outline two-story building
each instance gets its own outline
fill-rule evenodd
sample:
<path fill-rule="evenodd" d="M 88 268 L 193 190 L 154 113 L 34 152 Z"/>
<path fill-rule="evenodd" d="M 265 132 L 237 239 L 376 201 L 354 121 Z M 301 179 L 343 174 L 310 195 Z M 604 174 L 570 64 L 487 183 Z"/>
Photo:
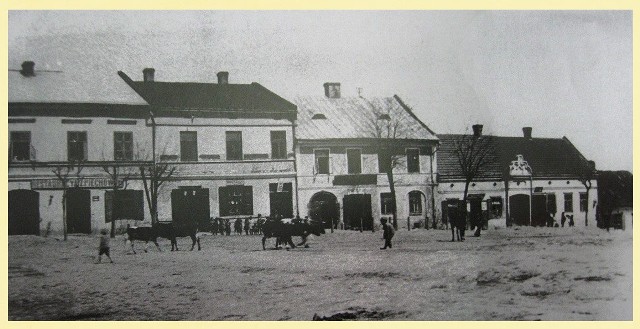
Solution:
<path fill-rule="evenodd" d="M 63 231 L 63 215 L 66 211 L 67 233 L 92 233 L 106 226 L 114 216 L 140 220 L 145 212 L 142 184 L 137 173 L 139 165 L 146 162 L 137 155 L 149 152 L 151 147 L 150 130 L 146 128 L 146 121 L 149 116 L 148 104 L 114 73 L 99 77 L 92 73 L 78 74 L 62 71 L 36 70 L 34 61 L 23 62 L 21 69 L 10 69 L 8 73 L 8 127 L 9 133 L 8 200 L 8 218 L 9 234 L 38 234 L 46 230 Z M 112 206 L 113 190 L 122 190 L 119 204 Z"/>
<path fill-rule="evenodd" d="M 145 100 L 150 104 L 153 117 L 149 127 L 153 134 L 155 160 L 175 169 L 172 176 L 162 185 L 158 200 L 158 216 L 159 220 L 204 219 L 211 217 L 230 217 L 263 215 L 290 217 L 297 213 L 294 142 L 294 123 L 296 119 L 296 106 L 257 83 L 243 84 L 230 84 L 228 72 L 217 72 L 217 82 L 167 82 L 155 80 L 155 69 L 148 68 L 143 70 L 143 81 L 134 81 L 123 72 L 118 72 L 123 80 Z"/>
<path fill-rule="evenodd" d="M 296 129 L 296 152 L 300 213 L 325 222 L 328 227 L 335 227 L 372 229 L 380 217 L 391 217 L 393 212 L 392 191 L 389 178 L 393 179 L 399 225 L 407 227 L 407 220 L 422 222 L 431 215 L 433 208 L 433 191 L 436 168 L 434 150 L 438 142 L 436 135 L 414 115 L 410 108 L 397 96 L 385 98 L 341 97 L 339 83 L 324 83 L 325 96 L 298 97 L 293 101 L 298 107 L 298 119 Z"/>
<path fill-rule="evenodd" d="M 584 226 L 586 214 L 589 225 L 596 226 L 596 208 L 598 201 L 596 175 L 591 176 L 589 193 L 583 182 L 583 169 L 596 167 L 588 162 L 567 138 L 532 138 L 532 127 L 523 127 L 523 137 L 490 136 L 482 134 L 482 125 L 473 125 L 474 135 L 439 134 L 440 142 L 438 153 L 438 197 L 440 208 L 441 224 L 448 224 L 447 213 L 449 208 L 454 207 L 463 198 L 465 182 L 464 173 L 460 166 L 456 145 L 475 138 L 488 150 L 480 170 L 470 183 L 468 192 L 467 207 L 470 217 L 484 216 L 485 219 L 505 219 L 500 225 L 527 225 L 540 226 L 547 225 L 550 218 L 556 223 L 563 224 L 561 216 L 565 216 L 565 227 L 573 217 L 574 224 Z"/>

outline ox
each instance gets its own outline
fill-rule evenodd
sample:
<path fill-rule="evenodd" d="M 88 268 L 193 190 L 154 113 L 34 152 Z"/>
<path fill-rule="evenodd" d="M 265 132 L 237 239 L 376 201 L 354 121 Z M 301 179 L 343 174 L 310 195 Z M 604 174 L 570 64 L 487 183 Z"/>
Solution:
<path fill-rule="evenodd" d="M 265 242 L 267 238 L 276 237 L 276 249 L 278 249 L 280 243 L 287 244 L 294 248 L 296 247 L 292 240 L 292 236 L 299 236 L 302 238 L 302 242 L 298 246 L 304 245 L 307 247 L 306 241 L 307 237 L 311 234 L 318 236 L 326 232 L 320 223 L 314 223 L 292 222 L 285 220 L 269 220 L 264 222 L 262 228 L 263 234 L 262 242 L 263 250 L 266 250 Z"/>
<path fill-rule="evenodd" d="M 160 252 L 161 250 L 157 241 L 158 237 L 167 239 L 171 241 L 171 251 L 178 251 L 177 241 L 176 237 L 184 237 L 189 236 L 192 240 L 192 245 L 190 250 L 193 250 L 196 244 L 198 245 L 198 250 L 201 250 L 200 239 L 197 235 L 198 231 L 197 225 L 183 224 L 176 224 L 172 222 L 159 222 L 150 227 L 134 227 L 128 226 L 127 229 L 128 240 L 130 241 L 132 250 L 135 255 L 134 242 L 136 240 L 145 242 L 145 247 L 144 251 L 147 252 L 147 245 L 149 241 L 153 242 Z"/>

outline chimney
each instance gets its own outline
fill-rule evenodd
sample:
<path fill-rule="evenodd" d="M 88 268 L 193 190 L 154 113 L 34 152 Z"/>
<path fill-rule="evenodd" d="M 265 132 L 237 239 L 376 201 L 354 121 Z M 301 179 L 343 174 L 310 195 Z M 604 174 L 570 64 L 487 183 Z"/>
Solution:
<path fill-rule="evenodd" d="M 35 63 L 32 61 L 24 61 L 22 64 L 22 69 L 20 72 L 23 76 L 28 77 L 30 77 L 35 76 L 35 72 L 34 69 Z"/>
<path fill-rule="evenodd" d="M 479 124 L 476 124 L 472 126 L 473 132 L 475 137 L 478 137 L 482 136 L 483 125 Z"/>
<path fill-rule="evenodd" d="M 155 69 L 151 68 L 147 68 L 143 69 L 143 76 L 144 82 L 154 82 L 154 77 Z"/>
<path fill-rule="evenodd" d="M 332 82 L 326 82 L 328 83 L 324 83 L 325 96 L 329 98 L 340 98 L 340 83 Z"/>
<path fill-rule="evenodd" d="M 524 127 L 522 128 L 523 132 L 524 138 L 528 139 L 532 139 L 532 127 Z"/>
<path fill-rule="evenodd" d="M 218 80 L 218 84 L 228 84 L 228 81 L 229 73 L 225 71 L 222 71 L 217 73 Z"/>

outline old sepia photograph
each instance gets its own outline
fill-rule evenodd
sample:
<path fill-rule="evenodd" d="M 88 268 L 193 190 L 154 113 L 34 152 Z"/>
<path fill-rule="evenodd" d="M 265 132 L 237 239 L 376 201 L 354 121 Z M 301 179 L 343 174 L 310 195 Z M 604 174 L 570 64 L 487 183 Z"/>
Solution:
<path fill-rule="evenodd" d="M 633 55 L 631 10 L 442 10 L 266 10 L 121 11 L 9 10 L 8 15 L 8 180 L 6 224 L 8 231 L 8 321 L 28 321 L 633 321 Z"/>

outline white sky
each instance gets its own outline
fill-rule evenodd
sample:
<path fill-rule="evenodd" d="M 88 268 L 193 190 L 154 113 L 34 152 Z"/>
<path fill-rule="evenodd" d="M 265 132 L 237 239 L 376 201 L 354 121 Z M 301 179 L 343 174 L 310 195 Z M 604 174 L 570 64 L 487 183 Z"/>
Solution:
<path fill-rule="evenodd" d="M 341 82 L 343 96 L 355 96 L 360 87 L 363 95 L 388 96 L 397 94 L 413 107 L 417 115 L 436 133 L 464 133 L 474 123 L 484 124 L 484 133 L 507 136 L 522 136 L 522 126 L 532 126 L 534 137 L 566 137 L 601 170 L 632 170 L 632 13 L 628 11 L 280 11 L 184 11 L 165 12 L 141 11 L 59 12 L 45 11 L 13 12 L 9 12 L 9 68 L 19 68 L 23 60 L 35 60 L 37 69 L 56 69 L 83 74 L 113 74 L 120 69 L 140 81 L 143 67 L 155 67 L 158 81 L 216 82 L 216 71 L 229 71 L 231 83 L 258 82 L 286 99 L 299 95 L 321 95 L 323 82 Z"/>

